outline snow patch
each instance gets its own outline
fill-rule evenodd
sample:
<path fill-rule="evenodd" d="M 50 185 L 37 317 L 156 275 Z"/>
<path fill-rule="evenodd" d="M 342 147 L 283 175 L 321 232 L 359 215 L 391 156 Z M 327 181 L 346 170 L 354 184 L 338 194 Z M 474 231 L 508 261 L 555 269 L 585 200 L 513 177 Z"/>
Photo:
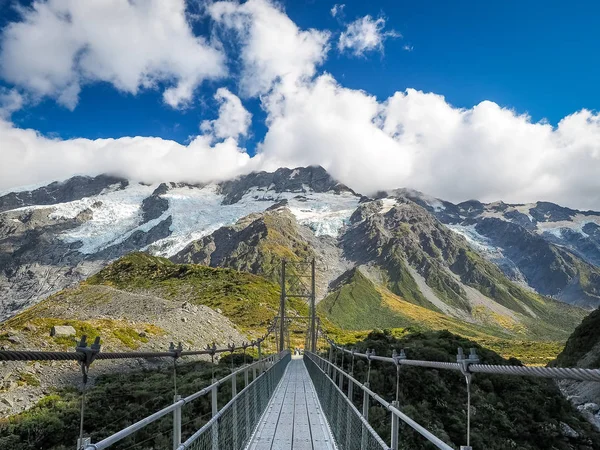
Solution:
<path fill-rule="evenodd" d="M 290 175 L 290 179 L 294 179 L 295 178 L 299 175 L 300 171 L 298 169 L 294 169 Z"/>
<path fill-rule="evenodd" d="M 486 256 L 497 258 L 498 257 L 503 257 L 501 250 L 497 247 L 492 245 L 489 239 L 477 232 L 474 225 L 470 225 L 466 226 L 462 225 L 444 225 L 454 232 L 464 237 L 469 245 L 479 252 L 486 254 Z"/>
<path fill-rule="evenodd" d="M 391 210 L 391 209 L 397 205 L 397 200 L 393 198 L 385 198 L 380 200 L 382 202 L 382 206 L 380 210 L 380 214 L 384 214 Z"/>
<path fill-rule="evenodd" d="M 73 219 L 86 210 L 91 210 L 93 217 L 79 227 L 61 234 L 60 238 L 64 241 L 70 243 L 81 241 L 83 245 L 78 249 L 81 253 L 88 254 L 95 253 L 111 245 L 122 242 L 130 233 L 136 229 L 141 221 L 141 205 L 144 199 L 152 194 L 157 185 L 147 186 L 140 184 L 130 184 L 127 188 L 120 190 L 108 190 L 106 193 L 52 206 L 53 211 L 48 217 L 52 219 Z"/>
<path fill-rule="evenodd" d="M 579 213 L 571 217 L 571 220 L 548 222 L 537 222 L 537 230 L 538 234 L 549 233 L 559 238 L 563 238 L 562 233 L 564 229 L 569 229 L 580 234 L 585 237 L 590 236 L 582 230 L 589 223 L 594 223 L 600 226 L 600 216 L 583 215 Z"/>

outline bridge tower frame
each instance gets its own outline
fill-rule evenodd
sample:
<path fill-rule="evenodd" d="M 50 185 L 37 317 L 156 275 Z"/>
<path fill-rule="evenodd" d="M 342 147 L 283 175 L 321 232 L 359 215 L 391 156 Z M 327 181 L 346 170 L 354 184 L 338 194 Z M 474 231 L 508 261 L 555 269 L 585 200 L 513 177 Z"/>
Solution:
<path fill-rule="evenodd" d="M 280 285 L 281 291 L 279 313 L 279 350 L 285 349 L 285 328 L 287 323 L 285 314 L 286 302 L 287 298 L 306 298 L 309 302 L 309 325 L 308 330 L 309 340 L 309 350 L 315 353 L 317 346 L 317 327 L 316 304 L 316 266 L 314 257 L 309 261 L 291 261 L 283 259 L 281 265 L 281 270 Z"/>

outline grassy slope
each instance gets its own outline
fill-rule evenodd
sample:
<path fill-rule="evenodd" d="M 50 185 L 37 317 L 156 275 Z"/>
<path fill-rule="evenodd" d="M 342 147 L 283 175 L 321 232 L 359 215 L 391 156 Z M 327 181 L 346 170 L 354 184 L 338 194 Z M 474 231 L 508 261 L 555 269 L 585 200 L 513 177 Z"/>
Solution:
<path fill-rule="evenodd" d="M 510 323 L 507 329 L 491 324 L 486 326 L 469 323 L 406 301 L 389 291 L 374 284 L 358 270 L 354 270 L 343 285 L 320 302 L 318 307 L 320 314 L 328 319 L 334 327 L 338 327 L 344 331 L 331 330 L 339 340 L 349 344 L 361 339 L 367 334 L 365 330 L 391 328 L 399 335 L 405 334 L 407 330 L 446 330 L 474 340 L 498 352 L 503 356 L 517 358 L 528 364 L 543 365 L 554 359 L 563 347 L 561 338 L 567 333 L 552 328 L 549 324 L 533 323 L 530 330 L 524 327 L 512 328 Z M 549 330 L 547 334 L 543 334 L 545 329 Z"/>
<path fill-rule="evenodd" d="M 233 270 L 216 268 L 187 264 L 176 264 L 164 258 L 156 257 L 143 253 L 133 253 L 120 259 L 86 281 L 87 284 L 105 284 L 125 291 L 150 293 L 166 299 L 205 305 L 219 310 L 243 330 L 263 330 L 277 313 L 279 304 L 280 291 L 277 285 L 259 276 Z M 290 300 L 288 307 L 290 314 L 307 315 L 307 306 L 303 301 Z"/>

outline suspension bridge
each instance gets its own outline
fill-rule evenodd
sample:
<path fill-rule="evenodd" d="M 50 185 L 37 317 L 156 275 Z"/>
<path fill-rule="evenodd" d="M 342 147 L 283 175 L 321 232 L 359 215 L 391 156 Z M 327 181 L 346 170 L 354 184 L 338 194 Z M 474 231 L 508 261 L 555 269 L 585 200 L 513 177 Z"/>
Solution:
<path fill-rule="evenodd" d="M 463 376 L 467 387 L 465 444 L 459 450 L 470 450 L 470 421 L 471 407 L 470 388 L 473 376 L 480 373 L 600 382 L 600 370 L 572 368 L 550 368 L 481 364 L 474 349 L 467 355 L 459 348 L 456 362 L 413 360 L 407 358 L 404 351 L 391 352 L 391 356 L 379 356 L 372 350 L 363 353 L 338 345 L 320 329 L 315 330 L 325 344 L 321 352 L 305 351 L 303 355 L 294 354 L 285 348 L 273 354 L 261 356 L 261 343 L 278 328 L 273 324 L 262 338 L 239 346 L 231 345 L 225 348 L 208 347 L 199 351 L 186 351 L 172 345 L 168 352 L 102 353 L 98 341 L 88 347 L 84 337 L 74 352 L 0 351 L 0 361 L 74 360 L 80 363 L 85 384 L 90 365 L 97 360 L 132 358 L 179 358 L 187 356 L 208 355 L 213 359 L 219 353 L 245 351 L 250 347 L 257 347 L 260 356 L 256 361 L 231 370 L 230 374 L 219 379 L 213 379 L 211 384 L 186 397 L 176 395 L 172 404 L 97 442 L 92 442 L 84 434 L 85 396 L 81 398 L 81 428 L 76 450 L 101 450 L 111 448 L 128 437 L 166 417 L 172 417 L 172 450 L 301 450 L 336 449 L 351 450 L 398 449 L 402 438 L 400 423 L 404 424 L 436 448 L 446 450 L 456 449 L 404 413 L 398 399 L 389 401 L 369 387 L 371 364 L 375 361 L 395 365 L 398 375 L 403 366 L 460 372 Z M 210 403 L 212 417 L 190 436 L 182 436 L 182 415 L 186 407 L 201 398 Z M 369 421 L 370 406 L 377 405 L 389 415 L 390 433 L 387 442 L 380 437 Z M 366 380 L 360 380 L 354 377 L 354 362 L 361 358 L 368 366 Z M 224 385 L 229 385 L 228 398 L 222 399 Z"/>
<path fill-rule="evenodd" d="M 408 359 L 404 350 L 388 352 L 390 356 L 377 355 L 373 349 L 362 352 L 336 344 L 319 324 L 315 306 L 314 260 L 303 267 L 309 271 L 309 287 L 297 269 L 291 284 L 286 277 L 285 261 L 282 270 L 282 290 L 279 314 L 263 336 L 253 341 L 220 348 L 213 344 L 201 350 L 187 351 L 172 344 L 167 352 L 136 352 L 116 353 L 102 352 L 99 337 L 89 347 L 84 336 L 73 352 L 20 351 L 0 350 L 0 361 L 27 361 L 70 360 L 77 361 L 81 367 L 83 383 L 81 402 L 79 439 L 72 445 L 79 450 L 100 450 L 113 448 L 141 430 L 154 427 L 160 419 L 170 418 L 173 450 L 390 450 L 397 450 L 407 429 L 418 434 L 433 447 L 444 450 L 457 449 L 405 413 L 399 399 L 400 372 L 404 366 L 418 367 L 423 370 L 456 371 L 464 378 L 466 387 L 465 412 L 467 420 L 461 450 L 470 450 L 471 384 L 477 373 L 600 382 L 600 370 L 573 368 L 550 368 L 481 364 L 474 348 L 467 355 L 459 347 L 455 362 Z M 213 365 L 218 354 L 240 352 L 244 353 L 244 364 L 218 380 L 213 376 L 209 385 L 185 397 L 175 393 L 172 404 L 97 442 L 85 435 L 85 389 L 91 364 L 100 360 L 134 358 L 172 358 L 175 372 L 177 360 L 184 357 L 204 355 L 210 357 Z M 286 317 L 285 300 L 292 295 L 309 299 L 310 316 L 301 318 L 307 319 L 305 350 L 302 355 L 290 352 L 289 325 L 292 318 Z M 370 389 L 371 366 L 374 362 L 393 365 L 396 369 L 396 392 L 393 400 Z M 197 430 L 183 434 L 182 415 L 193 402 L 203 402 L 210 405 L 210 416 Z M 372 406 L 376 406 L 388 416 L 389 432 L 385 441 L 373 427 L 369 416 Z M 274 337 L 277 349 L 275 353 L 263 355 L 263 343 L 269 336 Z M 365 379 L 358 379 L 354 369 L 356 360 L 361 360 L 368 368 Z M 248 365 L 245 353 L 249 347 L 257 350 L 258 358 Z"/>

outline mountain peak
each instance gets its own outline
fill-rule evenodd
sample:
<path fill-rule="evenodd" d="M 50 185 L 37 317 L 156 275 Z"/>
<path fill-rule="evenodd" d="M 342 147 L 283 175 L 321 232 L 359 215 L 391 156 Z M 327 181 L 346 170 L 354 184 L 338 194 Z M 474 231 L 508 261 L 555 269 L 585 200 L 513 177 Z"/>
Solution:
<path fill-rule="evenodd" d="M 351 189 L 336 180 L 321 166 L 310 166 L 291 169 L 287 168 L 280 168 L 273 172 L 255 172 L 219 183 L 220 191 L 225 197 L 223 203 L 228 204 L 236 203 L 247 193 L 253 190 L 260 191 L 272 191 L 276 193 L 287 192 L 296 192 L 300 195 L 309 189 L 316 193 L 333 192 L 337 193 L 348 192 L 354 194 Z"/>

